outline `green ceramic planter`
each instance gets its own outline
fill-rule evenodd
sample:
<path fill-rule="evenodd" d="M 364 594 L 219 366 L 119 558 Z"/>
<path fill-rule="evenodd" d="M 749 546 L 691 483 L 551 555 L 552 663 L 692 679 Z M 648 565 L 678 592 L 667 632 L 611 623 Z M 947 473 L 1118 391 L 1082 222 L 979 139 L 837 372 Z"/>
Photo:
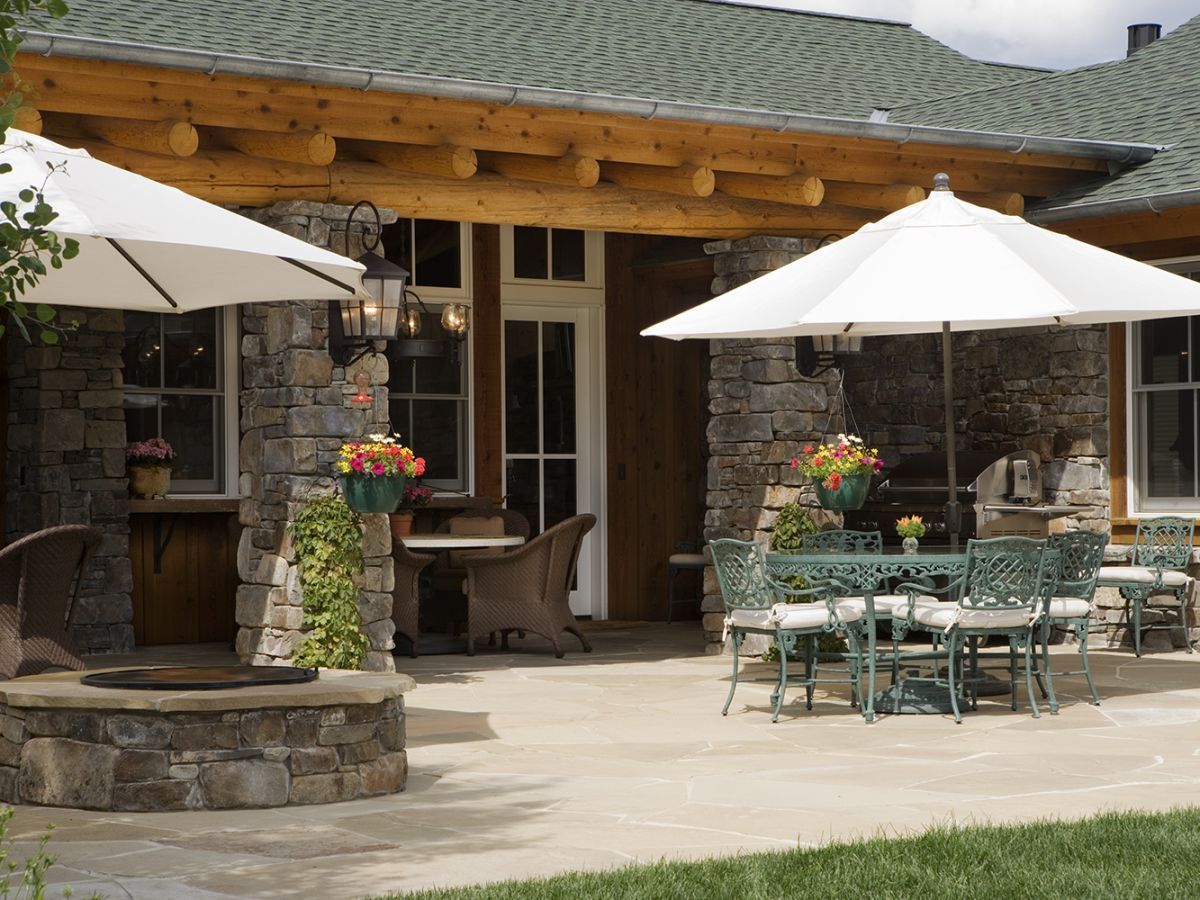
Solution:
<path fill-rule="evenodd" d="M 390 513 L 394 511 L 402 499 L 407 478 L 400 476 L 394 477 L 372 476 L 356 476 L 340 475 L 340 479 L 343 496 L 352 510 L 358 513 Z"/>
<path fill-rule="evenodd" d="M 831 490 L 824 485 L 822 481 L 815 481 L 814 486 L 818 503 L 822 508 L 832 510 L 854 510 L 862 507 L 866 499 L 870 483 L 870 475 L 863 474 L 844 475 L 838 490 Z"/>

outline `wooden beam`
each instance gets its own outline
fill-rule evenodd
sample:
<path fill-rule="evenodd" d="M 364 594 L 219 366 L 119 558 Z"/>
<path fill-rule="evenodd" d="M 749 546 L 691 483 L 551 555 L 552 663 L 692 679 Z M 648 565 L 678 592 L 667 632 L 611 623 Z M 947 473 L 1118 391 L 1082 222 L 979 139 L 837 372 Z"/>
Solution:
<path fill-rule="evenodd" d="M 723 172 L 716 175 L 716 189 L 729 196 L 806 206 L 819 206 L 825 196 L 825 187 L 821 179 L 805 175 L 775 177 Z"/>
<path fill-rule="evenodd" d="M 1009 215 L 1020 216 L 1024 214 L 1024 198 L 1020 193 L 996 191 L 983 193 L 969 192 L 956 192 L 956 196 L 970 203 L 998 211 Z"/>
<path fill-rule="evenodd" d="M 1140 256 L 1135 245 L 1191 238 L 1200 233 L 1200 205 L 1167 209 L 1160 212 L 1147 212 L 1117 217 L 1093 217 L 1052 223 L 1047 227 L 1102 247 L 1122 247 L 1132 254 Z"/>
<path fill-rule="evenodd" d="M 277 133 L 238 129 L 214 129 L 211 133 L 217 141 L 248 155 L 282 161 L 321 166 L 330 164 L 336 156 L 337 146 L 334 138 L 323 131 L 300 131 L 285 133 Z"/>
<path fill-rule="evenodd" d="M 416 174 L 462 179 L 473 177 L 479 167 L 476 152 L 468 147 L 449 144 L 432 147 L 362 141 L 355 141 L 347 143 L 354 151 L 369 159 L 394 170 Z"/>
<path fill-rule="evenodd" d="M 627 188 L 673 194 L 689 197 L 709 197 L 715 189 L 715 176 L 712 169 L 705 166 L 686 164 L 670 169 L 662 167 L 644 166 L 625 163 L 606 162 L 602 165 L 601 176 L 605 180 Z"/>
<path fill-rule="evenodd" d="M 892 212 L 924 199 L 926 195 L 924 189 L 914 185 L 899 184 L 887 185 L 860 184 L 836 181 L 826 182 L 825 196 L 831 202 L 862 209 Z"/>
<path fill-rule="evenodd" d="M 12 127 L 28 133 L 41 135 L 43 127 L 43 120 L 40 111 L 33 107 L 23 106 L 15 109 Z"/>
<path fill-rule="evenodd" d="M 292 198 L 351 204 L 365 198 L 396 211 L 400 216 L 489 223 L 637 232 L 705 238 L 741 237 L 761 233 L 802 236 L 850 233 L 868 220 L 860 211 L 830 206 L 807 208 L 718 196 L 706 198 L 671 197 L 602 183 L 590 188 L 532 184 L 485 172 L 467 181 L 400 172 L 374 163 L 336 159 L 330 167 L 317 167 L 251 157 L 232 151 L 202 150 L 189 159 L 141 153 L 98 142 L 79 141 L 94 156 L 214 202 L 258 206 Z"/>
<path fill-rule="evenodd" d="M 599 163 L 591 157 L 568 154 L 561 157 L 545 157 L 484 151 L 477 154 L 480 166 L 485 169 L 518 180 L 577 187 L 592 187 L 597 183 L 600 173 Z"/>
<path fill-rule="evenodd" d="M 85 116 L 80 121 L 86 132 L 116 146 L 132 150 L 187 158 L 194 154 L 200 145 L 197 130 L 190 123 L 173 119 L 167 119 L 151 122 L 95 116 Z"/>

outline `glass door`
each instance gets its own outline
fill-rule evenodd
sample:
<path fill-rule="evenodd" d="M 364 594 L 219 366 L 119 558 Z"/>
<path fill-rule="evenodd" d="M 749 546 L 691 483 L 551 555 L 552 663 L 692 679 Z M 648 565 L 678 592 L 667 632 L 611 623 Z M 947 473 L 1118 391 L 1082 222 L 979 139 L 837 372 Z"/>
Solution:
<path fill-rule="evenodd" d="M 594 454 L 589 452 L 588 439 L 592 424 L 588 388 L 591 380 L 586 368 L 588 316 L 572 308 L 505 307 L 503 343 L 504 403 L 504 476 L 507 507 L 525 514 L 535 535 L 580 512 L 593 512 L 589 482 Z M 571 606 L 576 615 L 593 615 L 594 530 L 585 540 Z"/>

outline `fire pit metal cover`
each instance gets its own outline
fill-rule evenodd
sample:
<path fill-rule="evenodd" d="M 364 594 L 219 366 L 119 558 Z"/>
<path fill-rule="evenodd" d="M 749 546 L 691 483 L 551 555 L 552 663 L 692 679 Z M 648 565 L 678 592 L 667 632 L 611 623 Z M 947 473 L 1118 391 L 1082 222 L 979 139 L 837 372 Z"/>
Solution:
<path fill-rule="evenodd" d="M 248 666 L 212 666 L 141 668 L 89 674 L 80 678 L 83 684 L 106 688 L 160 690 L 211 690 L 244 687 L 308 683 L 318 678 L 318 669 L 277 666 Z"/>

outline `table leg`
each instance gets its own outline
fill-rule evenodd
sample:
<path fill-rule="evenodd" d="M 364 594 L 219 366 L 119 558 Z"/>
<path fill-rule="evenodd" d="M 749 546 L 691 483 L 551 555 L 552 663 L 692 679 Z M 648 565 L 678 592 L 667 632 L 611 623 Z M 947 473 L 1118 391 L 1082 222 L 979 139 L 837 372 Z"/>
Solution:
<path fill-rule="evenodd" d="M 876 649 L 877 641 L 873 593 L 868 591 L 864 595 L 864 602 L 866 614 L 866 623 L 868 650 L 868 684 L 863 705 L 863 711 L 866 723 L 874 722 L 874 704 L 876 688 Z"/>

